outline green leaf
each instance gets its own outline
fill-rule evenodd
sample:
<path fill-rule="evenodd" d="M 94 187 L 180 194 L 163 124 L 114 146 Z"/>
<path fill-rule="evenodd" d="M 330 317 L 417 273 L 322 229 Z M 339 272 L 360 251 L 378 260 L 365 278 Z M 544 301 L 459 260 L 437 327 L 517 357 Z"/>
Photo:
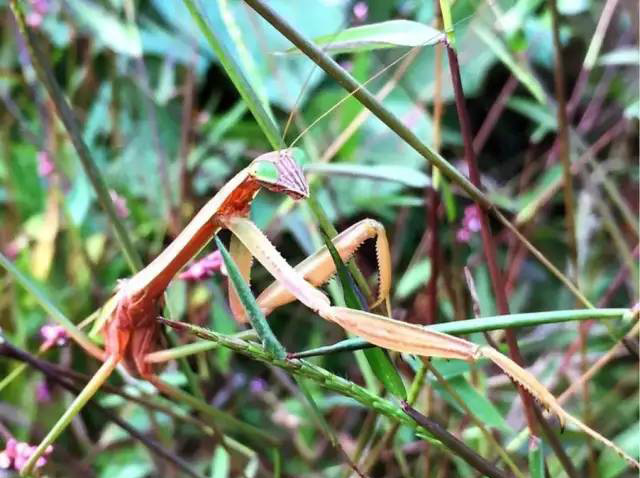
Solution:
<path fill-rule="evenodd" d="M 529 473 L 531 478 L 544 478 L 545 474 L 544 459 L 544 452 L 543 441 L 536 437 L 532 437 L 532 442 L 530 446 L 528 455 L 529 467 Z"/>
<path fill-rule="evenodd" d="M 332 53 L 359 52 L 386 48 L 428 46 L 443 41 L 445 35 L 440 31 L 422 23 L 406 20 L 391 20 L 388 21 L 350 28 L 336 34 L 323 35 L 314 39 L 315 44 L 322 46 L 325 52 Z M 299 53 L 297 47 L 286 51 Z"/>
<path fill-rule="evenodd" d="M 431 265 L 429 259 L 424 259 L 412 265 L 403 275 L 399 281 L 396 288 L 395 297 L 400 300 L 407 298 L 421 286 L 427 283 L 431 274 Z"/>
<path fill-rule="evenodd" d="M 384 181 L 396 182 L 410 187 L 421 188 L 427 187 L 431 184 L 431 180 L 429 176 L 422 172 L 413 168 L 402 166 L 374 165 L 339 163 L 317 163 L 306 165 L 305 171 L 312 173 L 328 175 L 329 176 L 345 176 Z"/>
<path fill-rule="evenodd" d="M 252 326 L 261 340 L 264 347 L 270 354 L 279 359 L 283 359 L 287 356 L 284 348 L 277 339 L 269 326 L 248 285 L 243 278 L 237 266 L 224 246 L 218 237 L 215 237 L 216 247 L 220 250 L 229 277 L 237 294 L 247 313 L 247 316 Z"/>
<path fill-rule="evenodd" d="M 226 449 L 222 446 L 217 446 L 215 450 L 212 458 L 211 467 L 211 478 L 228 478 L 230 475 L 230 456 Z"/>
<path fill-rule="evenodd" d="M 87 1 L 73 0 L 66 2 L 71 5 L 73 11 L 77 17 L 85 26 L 91 30 L 98 39 L 114 52 L 133 57 L 141 57 L 142 53 L 141 42 L 138 29 L 135 24 L 124 24 L 113 14 L 96 4 Z"/>
<path fill-rule="evenodd" d="M 507 48 L 497 36 L 488 29 L 482 26 L 477 26 L 475 30 L 479 37 L 493 52 L 513 74 L 529 91 L 539 103 L 544 104 L 545 102 L 544 88 L 533 74 L 515 60 Z"/>
<path fill-rule="evenodd" d="M 640 49 L 627 47 L 625 48 L 621 48 L 605 54 L 601 55 L 597 63 L 600 65 L 633 65 L 637 67 L 640 62 Z"/>
<path fill-rule="evenodd" d="M 499 428 L 502 430 L 510 430 L 510 428 L 500 413 L 496 408 L 489 400 L 486 395 L 480 393 L 473 387 L 469 383 L 463 376 L 455 376 L 447 379 L 448 384 L 453 388 L 470 410 L 483 422 L 492 427 Z M 443 394 L 454 407 L 459 408 L 458 402 L 448 395 L 447 391 L 435 382 L 433 386 L 439 393 Z"/>

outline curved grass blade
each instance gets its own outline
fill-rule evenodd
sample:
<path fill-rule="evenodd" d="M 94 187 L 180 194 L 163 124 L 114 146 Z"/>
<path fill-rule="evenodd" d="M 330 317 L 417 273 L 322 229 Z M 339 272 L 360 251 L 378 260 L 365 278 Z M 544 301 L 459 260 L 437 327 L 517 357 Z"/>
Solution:
<path fill-rule="evenodd" d="M 238 268 L 227 250 L 218 237 L 215 237 L 216 247 L 220 250 L 228 275 L 247 314 L 248 319 L 255 330 L 265 349 L 275 358 L 282 359 L 286 358 L 286 352 L 284 348 L 277 339 L 270 328 L 264 315 L 257 303 L 248 285 L 243 278 Z"/>

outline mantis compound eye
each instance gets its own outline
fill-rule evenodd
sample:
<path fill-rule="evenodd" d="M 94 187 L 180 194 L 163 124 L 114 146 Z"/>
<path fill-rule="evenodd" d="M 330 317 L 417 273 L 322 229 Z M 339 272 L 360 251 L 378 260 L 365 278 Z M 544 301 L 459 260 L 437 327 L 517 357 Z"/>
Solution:
<path fill-rule="evenodd" d="M 294 199 L 302 199 L 309 196 L 308 186 L 299 162 L 303 162 L 306 156 L 302 150 L 297 148 L 291 148 L 282 150 L 270 152 L 260 156 L 254 160 L 249 169 L 249 174 L 264 187 L 272 191 L 285 193 Z"/>

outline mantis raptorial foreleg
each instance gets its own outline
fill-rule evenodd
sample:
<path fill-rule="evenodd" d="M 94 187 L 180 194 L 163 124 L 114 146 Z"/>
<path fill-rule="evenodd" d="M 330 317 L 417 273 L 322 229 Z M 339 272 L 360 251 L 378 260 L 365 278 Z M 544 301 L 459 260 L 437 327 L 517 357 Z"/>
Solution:
<path fill-rule="evenodd" d="M 569 421 L 591 436 L 615 450 L 622 457 L 634 466 L 640 469 L 640 464 L 613 443 L 565 411 L 550 392 L 529 372 L 504 355 L 491 347 L 478 345 L 461 338 L 438 332 L 428 330 L 417 325 L 398 321 L 372 313 L 341 307 L 332 306 L 326 296 L 312 285 L 300 272 L 288 264 L 259 228 L 246 218 L 237 217 L 228 219 L 225 224 L 261 264 L 266 268 L 282 287 L 304 304 L 323 318 L 335 322 L 346 330 L 378 346 L 404 353 L 409 353 L 425 357 L 435 357 L 475 361 L 480 358 L 488 358 L 517 383 L 523 387 L 546 409 L 557 416 L 562 426 Z"/>
<path fill-rule="evenodd" d="M 286 194 L 295 199 L 300 199 L 308 196 L 308 185 L 296 160 L 304 152 L 296 149 L 286 149 L 265 154 L 255 159 L 245 168 L 228 181 L 218 192 L 196 215 L 172 243 L 146 267 L 119 286 L 113 306 L 103 328 L 105 339 L 105 352 L 96 351 L 95 355 L 104 358 L 104 364 L 75 400 L 72 407 L 61 417 L 26 463 L 21 472 L 28 476 L 46 448 L 61 434 L 73 417 L 107 379 L 118 363 L 123 363 L 130 373 L 149 380 L 157 385 L 160 383 L 154 373 L 152 363 L 145 360 L 146 355 L 155 350 L 159 335 L 158 324 L 155 320 L 160 311 L 166 287 L 177 273 L 224 225 L 229 218 L 248 215 L 251 203 L 261 188 Z M 160 385 L 163 392 L 171 389 Z"/>
<path fill-rule="evenodd" d="M 342 260 L 346 262 L 351 259 L 364 242 L 374 238 L 377 258 L 378 274 L 378 287 L 375 299 L 369 307 L 373 309 L 388 298 L 391 285 L 391 262 L 388 243 L 384 227 L 377 221 L 370 219 L 363 219 L 338 234 L 332 241 Z M 294 267 L 295 271 L 313 286 L 317 287 L 326 283 L 336 273 L 336 267 L 326 247 L 324 246 Z M 267 315 L 277 308 L 296 300 L 295 296 L 282 282 L 274 282 L 257 297 L 257 302 L 263 311 Z M 242 274 L 248 282 L 252 260 L 252 255 L 236 236 L 232 236 L 230 244 L 230 252 Z M 234 288 L 229 283 L 229 292 L 231 309 L 236 319 L 242 322 L 246 322 L 245 308 L 237 301 Z"/>

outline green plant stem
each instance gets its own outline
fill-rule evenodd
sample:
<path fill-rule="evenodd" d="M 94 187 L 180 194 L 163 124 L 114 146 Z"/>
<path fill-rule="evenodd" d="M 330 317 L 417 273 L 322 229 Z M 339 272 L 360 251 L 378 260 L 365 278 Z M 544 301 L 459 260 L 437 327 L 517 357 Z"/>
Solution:
<path fill-rule="evenodd" d="M 438 436 L 448 448 L 454 452 L 456 456 L 464 460 L 471 466 L 485 476 L 493 478 L 508 478 L 507 474 L 490 463 L 447 431 L 441 424 L 424 416 L 407 403 L 403 401 L 403 408 L 408 416 L 417 423 L 431 433 Z"/>
<path fill-rule="evenodd" d="M 514 314 L 463 320 L 435 324 L 424 327 L 427 329 L 454 335 L 460 335 L 504 329 L 536 326 L 544 324 L 574 321 L 583 321 L 595 319 L 599 320 L 606 319 L 630 319 L 632 315 L 631 309 L 619 308 L 606 308 L 604 309 L 580 309 L 557 311 L 526 313 Z M 290 356 L 296 358 L 303 358 L 334 353 L 357 350 L 366 347 L 374 346 L 360 338 L 354 338 L 341 341 L 331 345 L 291 354 Z"/>
<path fill-rule="evenodd" d="M 90 400 L 89 404 L 106 418 L 114 423 L 135 439 L 139 441 L 151 451 L 175 466 L 186 474 L 195 478 L 203 478 L 203 476 L 192 470 L 187 462 L 138 431 L 115 414 L 109 410 Z M 51 367 L 49 363 L 41 360 L 26 352 L 14 346 L 10 343 L 0 334 L 0 356 L 12 358 L 22 362 L 41 372 L 48 378 L 66 390 L 72 393 L 78 394 L 81 390 L 77 386 L 60 376 L 56 367 Z"/>
<path fill-rule="evenodd" d="M 587 307 L 593 307 L 589 301 L 577 288 L 572 282 L 523 236 L 513 224 L 493 205 L 488 196 L 475 186 L 471 182 L 440 155 L 427 146 L 389 110 L 385 107 L 367 90 L 319 48 L 301 35 L 262 0 L 246 0 L 244 1 L 333 78 L 410 146 L 455 183 L 484 208 L 493 213 L 497 219 L 515 235 L 535 257 Z"/>
<path fill-rule="evenodd" d="M 96 193 L 98 201 L 106 213 L 115 233 L 116 238 L 127 260 L 132 271 L 135 272 L 141 268 L 141 261 L 125 228 L 118 216 L 107 187 L 106 182 L 91 155 L 89 149 L 83 139 L 77 120 L 54 76 L 46 56 L 42 53 L 33 33 L 27 28 L 24 14 L 18 0 L 11 0 L 10 5 L 19 29 L 23 36 L 31 56 L 31 60 L 39 80 L 44 85 L 54 104 L 59 116 L 67 131 L 84 169 Z"/>
<path fill-rule="evenodd" d="M 279 359 L 275 358 L 264 349 L 255 344 L 187 323 L 158 318 L 160 322 L 180 331 L 185 331 L 200 338 L 218 343 L 222 346 L 260 362 L 266 363 L 283 369 L 295 375 L 310 379 L 325 388 L 352 398 L 366 407 L 373 409 L 391 419 L 415 428 L 411 420 L 393 403 L 348 380 L 334 374 L 323 368 L 303 360 Z"/>
<path fill-rule="evenodd" d="M 175 347 L 149 353 L 145 357 L 145 361 L 148 363 L 163 363 L 172 360 L 185 357 L 212 350 L 219 347 L 219 345 L 212 342 L 203 341 L 201 342 L 195 342 L 182 345 Z M 254 339 L 257 335 L 255 330 L 246 330 L 233 335 L 233 337 L 246 340 Z"/>
<path fill-rule="evenodd" d="M 38 460 L 46 450 L 65 429 L 71 421 L 96 392 L 99 387 L 104 383 L 111 374 L 117 365 L 118 361 L 115 356 L 109 356 L 87 384 L 77 396 L 71 404 L 31 455 L 23 467 L 20 471 L 21 476 L 29 476 Z"/>

